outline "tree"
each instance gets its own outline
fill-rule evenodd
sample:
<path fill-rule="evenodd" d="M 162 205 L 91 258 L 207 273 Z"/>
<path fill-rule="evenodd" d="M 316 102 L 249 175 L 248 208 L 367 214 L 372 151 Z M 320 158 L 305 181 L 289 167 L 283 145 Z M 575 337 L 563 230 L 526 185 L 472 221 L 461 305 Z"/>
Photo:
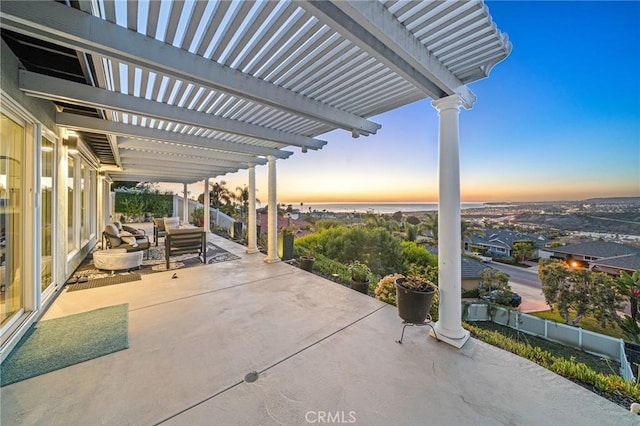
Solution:
<path fill-rule="evenodd" d="M 438 215 L 435 213 L 426 215 L 425 221 L 423 226 L 424 230 L 430 232 L 432 237 L 432 243 L 437 244 L 438 238 Z"/>
<path fill-rule="evenodd" d="M 615 295 L 618 297 L 612 305 L 610 310 L 603 313 L 604 319 L 612 319 L 621 329 L 628 338 L 634 342 L 640 343 L 640 325 L 639 321 L 638 307 L 640 300 L 640 269 L 630 274 L 623 270 L 620 276 L 615 279 L 613 287 Z M 620 316 L 618 313 L 620 307 L 619 305 L 622 300 L 627 300 L 629 304 L 630 315 L 624 315 Z"/>
<path fill-rule="evenodd" d="M 491 268 L 485 268 L 480 272 L 481 284 L 479 288 L 479 296 L 490 295 L 493 290 L 497 290 L 495 300 L 498 303 L 502 305 L 509 305 L 513 297 L 513 293 L 508 283 L 508 277 L 504 272 Z"/>
<path fill-rule="evenodd" d="M 465 241 L 471 241 L 474 234 L 478 234 L 483 235 L 485 234 L 483 230 L 477 227 L 468 221 L 462 220 L 461 223 L 461 228 L 462 250 L 464 253 L 464 245 Z"/>
<path fill-rule="evenodd" d="M 210 183 L 210 206 L 217 209 L 221 209 L 221 206 L 231 204 L 232 194 L 226 186 L 226 181 L 219 181 L 221 182 Z M 204 194 L 200 194 L 198 197 L 198 201 L 204 204 Z"/>
<path fill-rule="evenodd" d="M 617 316 L 616 312 L 619 307 L 619 300 L 614 291 L 615 287 L 613 279 L 605 273 L 588 271 L 584 269 L 570 270 L 564 262 L 550 259 L 544 259 L 539 263 L 538 273 L 542 283 L 543 293 L 547 303 L 552 307 L 556 306 L 560 314 L 568 325 L 577 326 L 585 315 L 592 314 L 602 323 L 611 322 L 617 322 Z"/>
<path fill-rule="evenodd" d="M 514 241 L 512 249 L 513 256 L 518 262 L 523 261 L 529 259 L 533 256 L 534 252 L 535 246 L 534 242 L 530 240 L 523 240 L 519 241 Z"/>

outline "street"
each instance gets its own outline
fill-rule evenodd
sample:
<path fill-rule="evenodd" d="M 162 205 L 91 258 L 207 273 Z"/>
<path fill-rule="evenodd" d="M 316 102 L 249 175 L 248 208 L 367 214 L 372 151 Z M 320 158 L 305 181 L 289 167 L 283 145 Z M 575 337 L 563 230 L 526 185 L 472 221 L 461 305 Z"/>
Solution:
<path fill-rule="evenodd" d="M 533 267 L 529 269 L 493 262 L 489 265 L 495 269 L 499 270 L 509 275 L 509 283 L 513 292 L 518 293 L 522 298 L 522 302 L 519 308 L 520 312 L 533 312 L 547 310 L 550 308 L 545 301 L 541 288 L 541 283 L 537 274 L 537 268 Z"/>

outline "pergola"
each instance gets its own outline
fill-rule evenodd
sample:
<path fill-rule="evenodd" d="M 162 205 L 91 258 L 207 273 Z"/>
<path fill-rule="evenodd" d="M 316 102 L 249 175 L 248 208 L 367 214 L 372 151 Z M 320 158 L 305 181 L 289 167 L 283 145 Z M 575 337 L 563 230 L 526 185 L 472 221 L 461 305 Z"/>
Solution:
<path fill-rule="evenodd" d="M 248 168 L 249 190 L 248 252 L 257 252 L 255 205 L 255 166 L 268 165 L 268 262 L 277 261 L 276 218 L 277 191 L 276 162 L 299 151 L 319 150 L 328 142 L 317 137 L 340 128 L 356 137 L 374 135 L 381 126 L 367 118 L 428 97 L 439 114 L 439 215 L 440 319 L 436 326 L 439 337 L 460 348 L 469 336 L 460 325 L 460 211 L 458 117 L 460 107 L 472 108 L 476 98 L 466 84 L 487 77 L 492 67 L 509 55 L 512 44 L 496 27 L 483 1 L 170 1 L 91 1 L 1 2 L 2 37 L 18 54 L 24 67 L 19 76 L 21 91 L 57 103 L 56 125 L 75 132 L 100 161 L 100 170 L 110 179 L 184 183 L 205 182 L 205 206 L 209 197 L 207 179 Z"/>

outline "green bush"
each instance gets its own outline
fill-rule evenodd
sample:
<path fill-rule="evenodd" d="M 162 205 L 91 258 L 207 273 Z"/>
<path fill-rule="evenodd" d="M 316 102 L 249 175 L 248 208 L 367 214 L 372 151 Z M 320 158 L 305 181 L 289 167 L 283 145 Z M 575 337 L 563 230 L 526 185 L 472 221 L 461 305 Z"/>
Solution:
<path fill-rule="evenodd" d="M 341 220 L 336 219 L 318 219 L 315 224 L 317 232 L 318 231 L 334 227 L 343 226 L 345 225 L 340 221 Z"/>
<path fill-rule="evenodd" d="M 378 282 L 374 290 L 375 298 L 381 301 L 396 306 L 396 293 L 395 280 L 404 276 L 400 274 L 390 274 L 381 278 Z"/>
<path fill-rule="evenodd" d="M 315 233 L 299 238 L 293 243 L 309 250 L 313 247 L 318 247 L 318 252 L 345 265 L 353 261 L 357 260 L 368 265 L 374 274 L 379 276 L 397 272 L 402 270 L 402 253 L 401 240 L 394 236 L 384 228 L 357 226 L 348 227 L 340 225 L 323 229 Z"/>
<path fill-rule="evenodd" d="M 462 293 L 462 297 L 465 298 L 479 298 L 479 289 L 477 288 L 474 289 L 466 291 L 463 288 Z"/>
<path fill-rule="evenodd" d="M 123 213 L 128 216 L 139 216 L 147 212 L 151 213 L 155 217 L 164 217 L 172 215 L 173 207 L 173 195 L 169 194 L 161 194 L 141 192 L 131 192 L 115 191 L 115 203 L 114 207 L 116 212 Z"/>
<path fill-rule="evenodd" d="M 437 267 L 438 263 L 438 257 L 430 253 L 427 249 L 413 241 L 401 241 L 402 253 L 402 259 L 403 265 L 402 272 L 406 274 L 412 266 L 425 267 Z"/>

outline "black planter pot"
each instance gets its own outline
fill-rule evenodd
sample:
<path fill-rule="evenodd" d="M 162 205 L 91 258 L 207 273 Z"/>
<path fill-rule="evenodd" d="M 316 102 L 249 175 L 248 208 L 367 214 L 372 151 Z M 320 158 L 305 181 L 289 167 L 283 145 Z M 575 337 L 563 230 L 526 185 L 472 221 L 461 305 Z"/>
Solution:
<path fill-rule="evenodd" d="M 398 309 L 398 313 L 401 319 L 408 323 L 420 324 L 424 323 L 430 311 L 432 300 L 436 290 L 433 286 L 429 291 L 423 292 L 416 291 L 405 288 L 401 284 L 405 278 L 399 278 L 395 280 L 396 292 L 396 302 Z"/>
<path fill-rule="evenodd" d="M 363 281 L 356 281 L 352 279 L 351 280 L 351 289 L 355 290 L 364 294 L 368 294 L 369 286 L 369 281 L 361 282 Z"/>
<path fill-rule="evenodd" d="M 233 234 L 232 237 L 234 240 L 238 240 L 242 238 L 243 224 L 242 222 L 234 222 L 233 225 L 232 230 Z"/>
<path fill-rule="evenodd" d="M 312 257 L 302 256 L 300 259 L 300 268 L 309 272 L 312 272 L 313 267 L 315 260 L 316 259 Z"/>
<path fill-rule="evenodd" d="M 291 260 L 293 257 L 294 235 L 290 234 L 284 234 L 280 233 L 278 236 L 278 255 L 280 259 L 284 261 Z"/>

